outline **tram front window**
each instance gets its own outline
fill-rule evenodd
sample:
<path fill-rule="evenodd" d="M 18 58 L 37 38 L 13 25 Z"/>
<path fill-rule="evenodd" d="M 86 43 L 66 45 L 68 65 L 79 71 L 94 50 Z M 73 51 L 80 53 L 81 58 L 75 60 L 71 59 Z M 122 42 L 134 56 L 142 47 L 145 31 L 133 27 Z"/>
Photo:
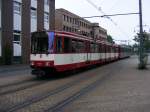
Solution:
<path fill-rule="evenodd" d="M 50 39 L 49 38 L 48 34 L 44 32 L 35 32 L 37 33 L 33 33 L 31 39 L 31 53 L 38 54 L 36 53 L 40 53 L 41 55 L 41 53 L 45 54 L 50 53 L 49 48 L 50 47 L 49 44 Z"/>

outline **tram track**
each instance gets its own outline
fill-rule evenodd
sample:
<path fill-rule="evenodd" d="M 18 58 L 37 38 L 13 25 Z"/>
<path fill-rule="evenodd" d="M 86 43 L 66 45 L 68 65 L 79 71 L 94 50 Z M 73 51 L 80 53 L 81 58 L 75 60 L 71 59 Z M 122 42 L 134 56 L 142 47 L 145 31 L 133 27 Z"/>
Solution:
<path fill-rule="evenodd" d="M 1 90 L 0 88 L 0 96 L 1 96 L 13 93 L 23 90 L 25 90 L 25 89 L 33 87 L 38 86 L 42 84 L 47 83 L 47 81 L 45 82 L 46 81 L 41 81 L 39 82 L 34 79 L 30 79 L 28 80 L 24 80 L 23 82 L 19 82 L 11 84 L 4 85 L 0 86 Z"/>
<path fill-rule="evenodd" d="M 109 76 L 113 73 L 109 73 L 104 76 L 99 78 L 95 81 L 89 84 L 78 91 L 72 95 L 68 97 L 54 105 L 43 111 L 44 112 L 59 112 L 65 107 L 75 100 L 76 100 L 82 96 L 83 95 L 84 95 L 90 91 L 93 91 L 91 90 L 95 88 L 101 83 L 103 82 L 101 81 L 105 81 L 108 77 Z"/>
<path fill-rule="evenodd" d="M 45 99 L 48 99 L 50 96 L 50 98 L 55 97 L 54 99 L 55 103 L 49 105 L 49 106 L 45 108 L 44 107 L 42 111 L 49 112 L 53 111 L 56 112 L 63 108 L 67 106 L 75 100 L 79 98 L 83 95 L 90 91 L 100 84 L 100 82 L 104 82 L 102 81 L 106 79 L 111 74 L 113 73 L 109 72 L 114 70 L 110 68 L 108 72 L 107 70 L 109 69 L 105 70 L 101 72 L 103 73 L 103 72 L 105 73 L 100 75 L 100 79 L 98 75 L 93 74 L 93 72 L 89 72 L 88 74 L 82 74 L 82 76 L 78 78 L 78 77 L 72 80 L 74 81 L 69 81 L 69 82 L 64 84 L 61 86 L 57 86 L 57 87 L 50 90 L 46 91 L 31 95 L 29 97 L 23 98 L 24 99 L 16 102 L 14 102 L 11 106 L 11 102 L 9 105 L 9 106 L 0 109 L 1 112 L 1 109 L 5 112 L 20 112 L 28 110 L 30 108 L 36 107 L 34 106 L 38 104 L 36 103 L 41 103 L 41 102 L 45 103 Z M 77 86 L 82 85 L 82 82 L 91 79 L 92 81 L 92 77 L 97 77 L 97 80 L 91 83 L 83 85 L 85 86 L 79 89 L 76 89 L 77 91 L 73 93 L 70 94 L 70 93 L 64 97 L 63 96 L 67 89 L 70 91 L 69 88 L 70 90 L 74 86 L 79 85 Z M 56 96 L 60 96 L 64 99 L 58 99 L 60 98 Z M 19 92 L 20 96 L 21 95 L 20 93 L 22 92 Z M 96 72 L 94 69 L 94 73 Z M 88 75 L 89 74 L 91 75 Z"/>
<path fill-rule="evenodd" d="M 12 83 L 9 83 L 4 85 L 0 85 L 0 87 L 1 89 L 11 86 L 19 85 L 20 84 L 31 81 L 34 81 L 36 79 L 26 79 L 28 80 L 23 80 Z"/>
<path fill-rule="evenodd" d="M 57 94 L 61 93 L 66 90 L 74 86 L 75 85 L 79 84 L 77 83 L 82 83 L 82 81 L 85 81 L 95 76 L 96 75 L 92 75 L 90 74 L 91 76 L 90 77 L 86 76 L 81 76 L 83 77 L 77 78 L 77 79 L 67 83 L 52 90 L 50 90 L 44 93 L 40 94 L 36 96 L 31 97 L 27 99 L 24 101 L 12 106 L 5 111 L 10 112 L 15 112 L 20 109 L 22 109 L 26 107 L 28 107 L 28 106 L 41 101 L 47 98 Z"/>
<path fill-rule="evenodd" d="M 96 75 L 90 74 L 90 76 L 83 76 L 73 81 L 67 83 L 52 90 L 50 90 L 44 93 L 38 94 L 40 95 L 33 96 L 29 98 L 22 102 L 16 104 L 12 106 L 5 111 L 10 112 L 20 112 L 21 109 L 28 108 L 28 107 L 40 102 L 41 102 L 46 99 L 50 97 L 51 97 L 55 96 L 59 94 L 63 94 L 64 92 L 65 91 L 73 87 L 74 86 L 78 85 L 78 83 L 87 82 L 85 81 L 92 79 L 90 78 L 96 77 Z M 99 84 L 98 82 L 99 82 L 105 78 L 102 78 L 106 76 L 101 75 L 103 76 L 98 79 L 98 80 L 92 83 L 91 83 L 87 86 L 83 88 L 76 93 L 75 93 L 70 97 L 64 100 L 62 100 L 54 105 L 50 106 L 51 107 L 45 110 L 46 112 L 52 109 L 53 110 L 55 111 L 56 110 L 60 108 L 62 108 L 62 106 L 60 105 L 68 104 L 68 100 L 70 103 L 70 99 L 72 103 L 72 100 L 71 99 L 75 100 L 76 99 L 80 96 L 86 92 L 84 91 L 88 91 L 95 87 L 95 86 Z M 76 95 L 75 96 L 75 97 L 72 96 Z"/>

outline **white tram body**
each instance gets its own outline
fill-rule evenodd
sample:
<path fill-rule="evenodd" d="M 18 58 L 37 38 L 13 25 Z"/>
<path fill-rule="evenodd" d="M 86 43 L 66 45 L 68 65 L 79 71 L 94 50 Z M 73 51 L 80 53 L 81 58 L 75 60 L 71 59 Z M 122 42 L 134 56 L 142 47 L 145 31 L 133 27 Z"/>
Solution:
<path fill-rule="evenodd" d="M 127 57 L 127 55 L 123 57 L 120 53 L 121 47 L 115 44 L 110 44 L 110 43 L 98 40 L 93 40 L 92 38 L 72 33 L 56 31 L 54 32 L 48 32 L 42 31 L 44 32 L 35 32 L 32 34 L 31 41 L 31 53 L 30 58 L 31 66 L 33 70 L 32 74 L 38 75 L 42 73 L 44 74 L 44 75 L 52 72 L 53 71 L 59 72 L 64 71 L 76 69 L 92 65 L 98 64 L 102 64 L 117 60 L 121 58 Z"/>

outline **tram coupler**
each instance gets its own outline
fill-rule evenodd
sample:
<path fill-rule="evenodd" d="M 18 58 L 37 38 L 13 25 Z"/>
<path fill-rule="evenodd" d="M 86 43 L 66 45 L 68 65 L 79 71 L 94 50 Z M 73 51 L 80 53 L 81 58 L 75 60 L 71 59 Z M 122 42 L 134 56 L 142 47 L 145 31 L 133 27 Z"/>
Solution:
<path fill-rule="evenodd" d="M 38 77 L 42 77 L 46 76 L 46 75 L 45 71 L 44 71 L 40 69 L 33 69 L 31 72 L 32 75 L 36 75 Z"/>

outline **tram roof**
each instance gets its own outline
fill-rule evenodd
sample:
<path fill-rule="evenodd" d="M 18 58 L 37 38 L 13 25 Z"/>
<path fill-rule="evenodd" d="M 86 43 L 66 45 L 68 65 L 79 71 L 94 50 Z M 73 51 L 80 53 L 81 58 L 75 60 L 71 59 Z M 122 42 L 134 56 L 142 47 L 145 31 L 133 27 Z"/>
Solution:
<path fill-rule="evenodd" d="M 70 32 L 60 31 L 36 31 L 39 32 L 54 32 L 55 34 L 55 36 L 62 36 L 71 38 L 76 39 L 82 40 L 85 41 L 83 40 L 92 42 L 96 41 L 94 42 L 104 44 L 116 47 L 120 46 L 119 45 L 110 43 L 106 41 L 98 40 L 99 39 L 95 40 L 91 37 L 89 37 L 85 36 Z M 35 33 L 37 32 L 32 32 Z"/>

